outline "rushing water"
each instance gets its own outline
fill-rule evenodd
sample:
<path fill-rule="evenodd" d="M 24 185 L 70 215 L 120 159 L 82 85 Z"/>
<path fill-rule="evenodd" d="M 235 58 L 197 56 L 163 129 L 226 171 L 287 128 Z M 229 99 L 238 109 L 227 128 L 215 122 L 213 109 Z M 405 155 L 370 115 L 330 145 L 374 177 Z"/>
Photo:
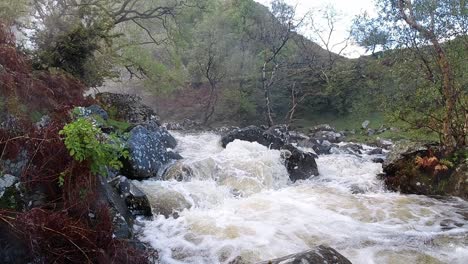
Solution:
<path fill-rule="evenodd" d="M 249 264 L 306 250 L 311 247 L 322 244 L 331 246 L 355 263 L 468 263 L 468 203 L 456 198 L 441 200 L 428 197 L 385 192 L 376 176 L 382 169 L 380 164 L 372 163 L 370 157 L 339 154 L 321 156 L 317 160 L 320 176 L 293 184 L 288 181 L 288 174 L 277 150 L 270 150 L 260 144 L 235 140 L 224 149 L 220 145 L 220 136 L 208 133 L 189 135 L 174 133 L 178 141 L 178 150 L 185 158 L 184 162 L 194 170 L 194 177 L 188 182 L 164 181 L 145 181 L 138 185 L 149 195 L 158 187 L 181 193 L 192 206 L 180 212 L 178 218 L 159 216 L 151 221 L 142 221 L 140 239 L 149 243 L 160 252 L 161 263 L 228 263 L 239 255 Z"/>

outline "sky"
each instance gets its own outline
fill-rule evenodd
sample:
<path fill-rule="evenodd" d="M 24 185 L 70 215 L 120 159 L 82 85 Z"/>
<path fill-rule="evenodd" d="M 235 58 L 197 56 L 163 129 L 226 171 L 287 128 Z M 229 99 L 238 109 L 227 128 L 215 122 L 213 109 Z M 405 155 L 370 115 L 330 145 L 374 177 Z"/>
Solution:
<path fill-rule="evenodd" d="M 337 53 L 342 47 L 337 43 L 341 43 L 349 34 L 353 19 L 357 15 L 367 12 L 369 14 L 375 14 L 374 4 L 374 0 L 286 0 L 286 2 L 293 6 L 296 6 L 297 17 L 303 17 L 306 12 L 317 12 L 327 6 L 333 6 L 339 15 L 340 19 L 336 30 L 332 36 L 331 42 L 336 45 L 332 50 Z M 347 49 L 341 54 L 348 57 L 358 57 L 364 54 L 364 49 L 351 42 Z M 311 32 L 306 25 L 304 28 L 299 31 L 302 34 L 310 37 Z M 271 0 L 254 0 L 269 7 Z M 321 19 L 318 15 L 313 18 L 318 20 L 317 24 L 322 24 L 327 20 Z"/>

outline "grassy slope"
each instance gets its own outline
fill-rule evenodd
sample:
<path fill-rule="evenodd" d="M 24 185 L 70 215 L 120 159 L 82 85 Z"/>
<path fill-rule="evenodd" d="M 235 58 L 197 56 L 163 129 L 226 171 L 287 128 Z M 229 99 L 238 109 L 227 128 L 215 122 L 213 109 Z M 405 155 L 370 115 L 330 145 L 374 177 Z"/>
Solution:
<path fill-rule="evenodd" d="M 397 122 L 391 123 L 385 118 L 384 114 L 380 113 L 361 114 L 361 115 L 352 114 L 347 116 L 338 116 L 328 113 L 322 113 L 308 116 L 307 119 L 303 119 L 297 120 L 294 124 L 295 127 L 302 131 L 307 133 L 310 127 L 320 124 L 328 124 L 334 127 L 339 131 L 346 130 L 355 130 L 357 134 L 348 136 L 348 141 L 361 142 L 372 142 L 379 138 L 383 139 L 400 140 L 404 139 L 422 141 L 438 141 L 437 135 L 433 133 L 427 133 L 423 131 L 418 131 L 410 129 L 402 122 Z M 383 133 L 377 135 L 369 136 L 366 135 L 361 127 L 362 122 L 369 119 L 370 123 L 369 127 L 376 130 L 382 126 L 389 127 L 395 127 L 401 129 L 398 131 L 392 131 L 388 130 Z"/>

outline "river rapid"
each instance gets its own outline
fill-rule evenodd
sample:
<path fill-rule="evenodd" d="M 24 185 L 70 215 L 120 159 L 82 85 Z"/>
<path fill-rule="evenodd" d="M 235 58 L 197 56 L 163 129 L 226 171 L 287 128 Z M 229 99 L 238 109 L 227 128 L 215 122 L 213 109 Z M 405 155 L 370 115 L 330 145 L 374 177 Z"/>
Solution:
<path fill-rule="evenodd" d="M 320 175 L 307 180 L 294 183 L 288 181 L 289 177 L 278 150 L 271 150 L 259 144 L 237 140 L 227 145 L 226 149 L 221 147 L 220 136 L 212 133 L 189 134 L 173 133 L 178 142 L 177 150 L 184 158 L 183 162 L 192 168 L 194 176 L 187 182 L 149 180 L 134 183 L 150 196 L 156 188 L 163 188 L 180 193 L 192 207 L 178 213 L 179 218 L 158 216 L 151 220 L 140 219 L 139 238 L 159 251 L 160 263 L 228 263 L 240 255 L 246 263 L 253 263 L 303 251 L 323 243 L 334 248 L 354 263 L 468 263 L 468 202 L 455 198 L 438 199 L 424 196 L 406 195 L 384 191 L 382 182 L 375 176 L 382 171 L 381 164 L 373 163 L 370 156 L 358 156 L 340 153 L 320 156 L 317 160 Z"/>

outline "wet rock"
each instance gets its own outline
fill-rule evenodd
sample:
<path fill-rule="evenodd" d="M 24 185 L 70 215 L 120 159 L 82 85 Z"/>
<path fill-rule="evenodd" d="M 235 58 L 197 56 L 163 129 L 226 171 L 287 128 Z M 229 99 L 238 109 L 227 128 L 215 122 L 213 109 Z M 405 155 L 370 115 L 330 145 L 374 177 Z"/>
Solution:
<path fill-rule="evenodd" d="M 273 149 L 280 149 L 281 147 L 289 142 L 289 132 L 287 126 L 283 125 L 279 125 L 271 127 L 263 133 L 263 137 L 266 141 L 268 145 L 267 146 Z"/>
<path fill-rule="evenodd" d="M 309 139 L 310 140 L 305 140 L 298 142 L 298 146 L 306 148 L 310 148 L 314 150 L 314 152 L 318 155 L 325 155 L 330 154 L 331 148 L 334 146 L 329 141 L 325 140 Z"/>
<path fill-rule="evenodd" d="M 150 204 L 148 199 L 146 195 L 130 181 L 126 177 L 122 176 L 120 177 L 119 188 L 120 194 L 124 197 L 126 204 L 132 214 L 135 215 L 152 216 L 152 212 Z"/>
<path fill-rule="evenodd" d="M 113 230 L 115 237 L 119 239 L 127 239 L 133 237 L 133 225 L 134 221 L 133 216 L 127 206 L 124 197 L 120 195 L 115 187 L 108 182 L 108 178 L 101 176 L 96 178 L 99 180 L 98 185 L 98 198 L 100 202 L 108 205 L 110 213 L 112 218 Z M 115 178 L 116 182 L 119 178 Z"/>
<path fill-rule="evenodd" d="M 286 150 L 290 153 L 284 154 L 286 165 L 291 181 L 304 180 L 310 178 L 311 176 L 315 176 L 319 175 L 317 165 L 315 159 L 317 156 L 312 153 L 302 151 L 290 144 L 282 146 L 282 150 Z"/>
<path fill-rule="evenodd" d="M 402 192 L 402 193 L 428 195 L 450 195 L 457 196 L 468 199 L 468 165 L 466 161 L 454 168 L 450 168 L 440 161 L 441 155 L 438 146 L 418 143 L 400 142 L 394 146 L 394 149 L 389 153 L 388 157 L 383 164 L 383 171 L 386 173 L 384 182 L 389 189 Z"/>
<path fill-rule="evenodd" d="M 342 255 L 332 248 L 321 245 L 317 247 L 310 250 L 299 253 L 293 254 L 283 257 L 271 260 L 260 262 L 257 264 L 320 264 L 324 263 L 333 264 L 351 264 L 351 262 Z"/>
<path fill-rule="evenodd" d="M 297 143 L 305 140 L 309 140 L 310 138 L 304 134 L 299 132 L 293 131 L 289 131 L 289 142 L 292 143 Z"/>
<path fill-rule="evenodd" d="M 260 144 L 267 146 L 269 144 L 268 143 L 263 136 L 264 130 L 254 125 L 243 128 L 240 128 L 229 132 L 221 138 L 222 146 L 225 147 L 229 143 L 237 139 L 252 142 L 257 142 Z"/>
<path fill-rule="evenodd" d="M 342 146 L 339 146 L 339 148 L 340 152 L 348 154 L 362 154 L 363 147 L 361 146 L 363 145 L 353 143 L 349 143 Z"/>
<path fill-rule="evenodd" d="M 382 158 L 374 158 L 370 160 L 373 162 L 376 163 L 384 163 L 384 159 Z"/>
<path fill-rule="evenodd" d="M 182 161 L 178 161 L 168 167 L 164 173 L 162 177 L 163 180 L 187 181 L 191 179 L 193 175 L 193 171 L 191 167 L 185 164 Z"/>
<path fill-rule="evenodd" d="M 96 101 L 109 113 L 111 113 L 112 117 L 121 120 L 134 124 L 138 124 L 145 123 L 149 121 L 156 121 L 159 125 L 159 118 L 153 109 L 143 104 L 141 97 L 135 95 L 125 94 L 119 94 L 106 92 L 104 93 L 98 93 L 96 96 Z"/>
<path fill-rule="evenodd" d="M 365 120 L 361 125 L 362 129 L 367 129 L 369 127 L 370 123 L 370 121 L 369 120 Z"/>
<path fill-rule="evenodd" d="M 150 193 L 147 193 L 154 215 L 163 215 L 166 217 L 171 217 L 169 216 L 177 217 L 179 212 L 184 211 L 182 210 L 191 208 L 191 204 L 187 201 L 183 195 L 178 192 L 166 188 L 162 187 L 156 188 L 152 188 Z"/>
<path fill-rule="evenodd" d="M 132 179 L 143 179 L 157 176 L 158 172 L 175 159 L 179 159 L 180 155 L 176 154 L 168 149 L 176 147 L 176 140 L 163 128 L 158 127 L 156 123 L 150 123 L 143 125 L 139 125 L 135 127 L 130 131 L 127 143 L 129 154 L 129 159 L 124 161 L 124 167 L 122 170 L 123 174 Z"/>
<path fill-rule="evenodd" d="M 380 148 L 377 148 L 373 149 L 367 152 L 368 155 L 381 155 L 383 154 L 383 150 Z"/>

